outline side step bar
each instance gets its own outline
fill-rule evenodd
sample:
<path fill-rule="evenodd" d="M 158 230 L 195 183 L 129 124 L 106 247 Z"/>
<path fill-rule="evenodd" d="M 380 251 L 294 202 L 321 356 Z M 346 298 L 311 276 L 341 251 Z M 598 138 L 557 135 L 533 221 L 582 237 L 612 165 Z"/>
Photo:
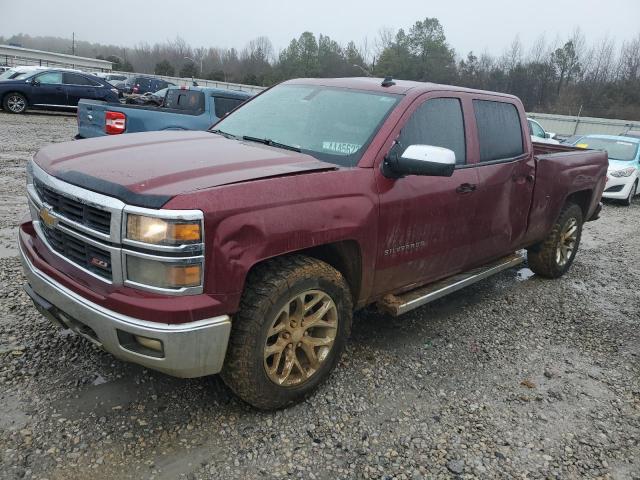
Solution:
<path fill-rule="evenodd" d="M 505 270 L 520 264 L 525 260 L 524 253 L 514 253 L 514 254 L 504 257 L 483 266 L 452 276 L 440 281 L 416 289 L 399 295 L 387 295 L 376 305 L 382 310 L 394 316 L 398 316 L 442 297 Z"/>

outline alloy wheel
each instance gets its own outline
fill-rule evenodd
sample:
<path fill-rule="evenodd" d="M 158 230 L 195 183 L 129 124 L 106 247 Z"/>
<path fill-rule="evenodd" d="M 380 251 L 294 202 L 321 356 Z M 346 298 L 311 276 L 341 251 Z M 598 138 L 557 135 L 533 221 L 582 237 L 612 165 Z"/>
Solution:
<path fill-rule="evenodd" d="M 268 331 L 264 349 L 264 368 L 270 380 L 280 386 L 294 386 L 306 382 L 317 372 L 329 356 L 336 337 L 338 324 L 338 312 L 335 303 L 327 293 L 317 290 L 308 290 L 291 298 L 276 316 Z"/>
<path fill-rule="evenodd" d="M 18 95 L 11 95 L 7 100 L 7 105 L 10 110 L 15 113 L 20 113 L 26 109 L 26 103 L 23 97 Z"/>
<path fill-rule="evenodd" d="M 560 233 L 560 237 L 556 252 L 556 261 L 559 266 L 564 266 L 570 259 L 575 249 L 578 235 L 578 224 L 576 218 L 570 218 L 563 227 Z"/>

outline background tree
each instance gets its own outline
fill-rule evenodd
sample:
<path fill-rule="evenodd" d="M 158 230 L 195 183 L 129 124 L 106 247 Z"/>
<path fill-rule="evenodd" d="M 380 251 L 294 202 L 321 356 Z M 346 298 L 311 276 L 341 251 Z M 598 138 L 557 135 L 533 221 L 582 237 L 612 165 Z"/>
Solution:
<path fill-rule="evenodd" d="M 174 76 L 175 72 L 175 70 L 173 66 L 166 59 L 156 64 L 154 71 L 156 75 L 170 76 Z"/>

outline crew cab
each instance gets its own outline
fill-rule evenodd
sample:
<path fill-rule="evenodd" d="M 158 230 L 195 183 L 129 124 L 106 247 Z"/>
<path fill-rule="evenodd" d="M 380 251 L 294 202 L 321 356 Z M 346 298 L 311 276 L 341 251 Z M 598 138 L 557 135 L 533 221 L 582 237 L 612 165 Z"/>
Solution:
<path fill-rule="evenodd" d="M 89 138 L 108 135 L 163 130 L 205 130 L 249 98 L 250 94 L 238 91 L 200 87 L 167 88 L 161 106 L 147 105 L 135 105 L 86 100 L 79 101 L 77 116 L 78 132 L 76 138 Z"/>
<path fill-rule="evenodd" d="M 525 248 L 529 267 L 541 277 L 556 278 L 566 273 L 576 256 L 584 223 L 597 218 L 606 177 L 607 154 L 557 145 L 532 144 L 523 106 L 518 98 L 508 95 L 426 83 L 367 78 L 289 80 L 257 95 L 205 132 L 152 132 L 55 144 L 42 148 L 28 165 L 27 180 L 31 219 L 19 227 L 19 246 L 27 281 L 26 289 L 41 313 L 98 344 L 118 358 L 180 377 L 195 377 L 219 373 L 232 390 L 249 404 L 262 409 L 282 408 L 304 398 L 326 378 L 337 363 L 349 335 L 353 311 L 374 304 L 396 316 L 523 261 Z"/>

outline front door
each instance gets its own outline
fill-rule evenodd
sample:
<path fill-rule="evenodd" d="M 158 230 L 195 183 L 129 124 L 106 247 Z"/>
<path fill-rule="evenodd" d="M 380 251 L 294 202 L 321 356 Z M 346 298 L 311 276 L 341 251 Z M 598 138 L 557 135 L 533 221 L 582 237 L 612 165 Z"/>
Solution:
<path fill-rule="evenodd" d="M 477 186 L 478 180 L 476 169 L 469 159 L 469 147 L 465 134 L 465 125 L 461 97 L 454 93 L 437 92 L 425 95 L 415 102 L 399 123 L 395 148 L 401 153 L 408 146 L 418 144 L 444 147 L 454 151 L 457 165 L 452 177 L 409 176 L 397 179 L 390 179 L 383 176 L 379 168 L 380 158 L 375 170 L 380 199 L 380 218 L 374 295 L 379 295 L 433 281 L 458 272 L 468 263 L 472 244 L 477 230 L 475 219 Z"/>
<path fill-rule="evenodd" d="M 32 92 L 30 102 L 34 105 L 55 105 L 62 106 L 67 105 L 67 101 L 66 92 L 63 87 L 61 72 L 45 72 L 34 77 L 35 81 L 31 89 Z"/>

